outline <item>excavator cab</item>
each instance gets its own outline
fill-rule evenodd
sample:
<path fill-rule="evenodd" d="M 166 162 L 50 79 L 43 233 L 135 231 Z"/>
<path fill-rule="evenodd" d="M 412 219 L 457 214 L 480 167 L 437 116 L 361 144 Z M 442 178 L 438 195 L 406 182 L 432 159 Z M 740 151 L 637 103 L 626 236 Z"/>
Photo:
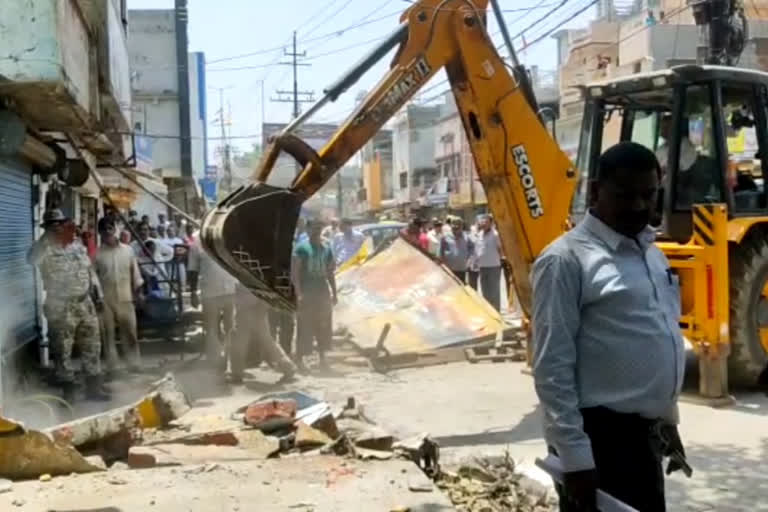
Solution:
<path fill-rule="evenodd" d="M 700 356 L 704 396 L 726 396 L 729 371 L 731 381 L 754 385 L 768 364 L 768 197 L 765 185 L 768 169 L 768 137 L 766 121 L 768 105 L 768 72 L 713 65 L 685 65 L 584 86 L 585 108 L 577 164 L 581 174 L 571 211 L 574 218 L 582 216 L 590 203 L 589 181 L 595 176 L 597 160 L 602 151 L 620 141 L 636 141 L 655 152 L 661 166 L 662 182 L 656 219 L 659 243 L 681 283 L 682 308 L 680 326 Z"/>

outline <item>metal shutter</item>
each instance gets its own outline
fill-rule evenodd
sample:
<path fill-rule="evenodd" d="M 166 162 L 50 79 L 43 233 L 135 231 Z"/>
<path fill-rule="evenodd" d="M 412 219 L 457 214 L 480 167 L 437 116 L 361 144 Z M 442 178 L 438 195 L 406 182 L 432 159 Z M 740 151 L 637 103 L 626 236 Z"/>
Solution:
<path fill-rule="evenodd" d="M 31 170 L 21 161 L 14 158 L 0 157 L 0 320 L 1 326 L 0 341 L 6 341 L 4 348 L 9 349 L 15 344 L 20 344 L 29 341 L 37 336 L 35 269 L 26 262 L 26 254 L 33 241 L 33 215 Z M 12 339 L 3 339 L 8 335 Z"/>

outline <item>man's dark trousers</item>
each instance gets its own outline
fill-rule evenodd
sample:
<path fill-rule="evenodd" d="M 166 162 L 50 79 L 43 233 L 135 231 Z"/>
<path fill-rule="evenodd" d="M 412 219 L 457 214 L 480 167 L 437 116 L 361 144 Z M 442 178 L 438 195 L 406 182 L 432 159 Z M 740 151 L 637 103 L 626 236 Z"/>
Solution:
<path fill-rule="evenodd" d="M 656 421 L 643 418 L 635 414 L 622 414 L 603 407 L 581 409 L 584 422 L 584 429 L 590 440 L 597 470 L 600 489 L 642 512 L 665 512 L 664 481 L 660 441 L 654 431 Z M 560 512 L 580 512 L 581 510 L 570 505 L 562 494 L 562 487 L 556 486 L 560 497 Z"/>

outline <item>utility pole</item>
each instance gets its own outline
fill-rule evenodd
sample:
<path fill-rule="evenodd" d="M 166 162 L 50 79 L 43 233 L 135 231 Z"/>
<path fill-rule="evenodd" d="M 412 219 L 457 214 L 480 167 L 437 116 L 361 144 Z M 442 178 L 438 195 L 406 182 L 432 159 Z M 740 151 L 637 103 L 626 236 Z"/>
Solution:
<path fill-rule="evenodd" d="M 306 51 L 298 52 L 297 47 L 297 34 L 294 30 L 293 35 L 292 52 L 284 51 L 284 55 L 292 58 L 290 62 L 280 62 L 279 64 L 292 66 L 293 76 L 293 91 L 279 90 L 274 91 L 279 95 L 270 101 L 276 102 L 293 103 L 293 108 L 292 117 L 295 119 L 300 115 L 300 103 L 314 103 L 314 91 L 301 91 L 298 87 L 298 67 L 303 66 L 310 66 L 310 64 L 297 61 L 299 57 L 306 57 Z M 297 165 L 297 175 L 301 172 L 301 168 Z"/>
<path fill-rule="evenodd" d="M 291 62 L 280 62 L 279 64 L 292 66 L 293 78 L 293 87 L 292 91 L 282 90 L 276 90 L 278 97 L 270 99 L 271 101 L 280 102 L 289 102 L 293 104 L 292 118 L 296 118 L 300 115 L 300 103 L 310 103 L 314 102 L 314 91 L 301 91 L 298 87 L 298 67 L 303 66 L 310 66 L 310 64 L 297 61 L 299 57 L 306 57 L 306 51 L 297 52 L 297 44 L 296 31 L 293 31 L 293 48 L 291 52 L 284 51 L 285 56 L 291 57 Z"/>
<path fill-rule="evenodd" d="M 224 112 L 224 87 L 218 87 L 219 95 L 220 104 L 219 117 L 213 121 L 219 123 L 221 136 L 222 160 L 224 174 L 220 182 L 222 190 L 228 194 L 232 191 L 231 148 L 228 139 L 226 129 L 226 124 Z"/>

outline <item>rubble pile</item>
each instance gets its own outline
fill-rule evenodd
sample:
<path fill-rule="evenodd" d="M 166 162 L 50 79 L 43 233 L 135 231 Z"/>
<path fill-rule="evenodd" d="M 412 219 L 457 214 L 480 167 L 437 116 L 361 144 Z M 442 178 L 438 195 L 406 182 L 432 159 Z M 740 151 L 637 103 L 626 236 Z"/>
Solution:
<path fill-rule="evenodd" d="M 353 397 L 342 408 L 337 408 L 299 391 L 282 392 L 263 396 L 228 415 L 191 415 L 181 419 L 192 407 L 174 378 L 170 375 L 154 384 L 140 402 L 53 427 L 43 432 L 25 430 L 23 426 L 6 421 L 8 434 L 0 437 L 0 493 L 11 491 L 11 482 L 2 480 L 37 479 L 46 483 L 54 477 L 76 473 L 103 472 L 110 485 L 126 485 L 126 475 L 119 472 L 178 466 L 183 475 L 226 468 L 231 462 L 323 455 L 332 455 L 366 461 L 385 461 L 397 458 L 411 461 L 423 471 L 420 480 L 409 478 L 407 488 L 410 493 L 429 493 L 439 487 L 461 512 L 488 512 L 505 511 L 548 512 L 556 509 L 556 498 L 547 488 L 517 473 L 510 457 L 479 459 L 452 472 L 443 470 L 439 463 L 439 446 L 425 433 L 401 441 L 371 420 Z"/>
<path fill-rule="evenodd" d="M 442 471 L 436 481 L 437 486 L 446 493 L 459 512 L 548 512 L 558 510 L 556 494 L 541 484 L 516 472 L 513 460 L 508 456 L 477 459 L 472 463 L 460 466 L 456 472 Z"/>

